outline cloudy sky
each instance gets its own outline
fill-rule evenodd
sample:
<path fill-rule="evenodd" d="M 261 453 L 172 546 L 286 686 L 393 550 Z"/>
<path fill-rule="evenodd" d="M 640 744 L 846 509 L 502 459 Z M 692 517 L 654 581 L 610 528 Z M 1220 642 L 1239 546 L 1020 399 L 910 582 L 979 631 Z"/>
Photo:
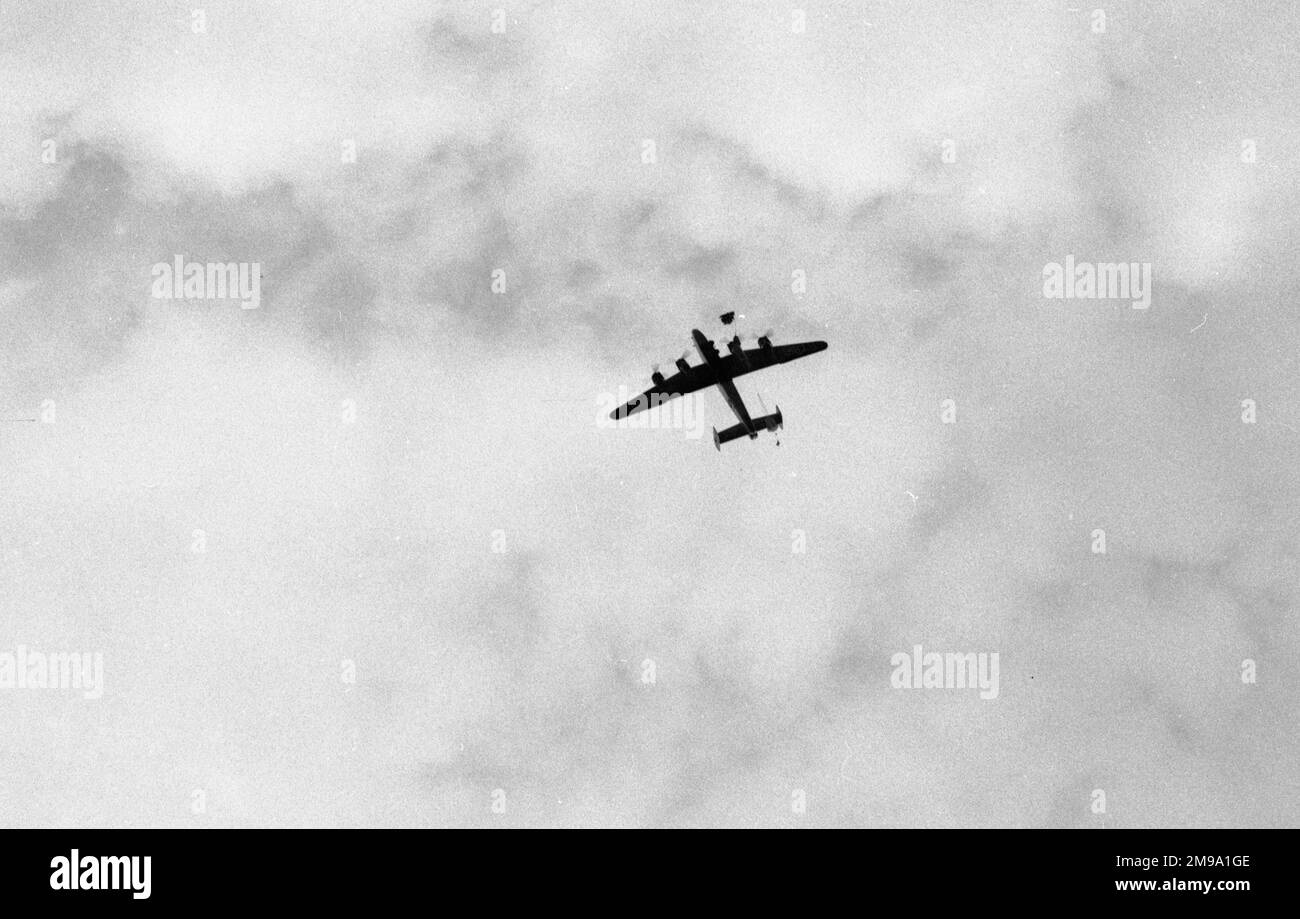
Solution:
<path fill-rule="evenodd" d="M 1300 17 L 1291 3 L 1112 2 L 1103 11 L 1055 2 L 220 2 L 0 1 L 0 649 L 102 654 L 104 692 L 0 687 L 0 824 L 11 826 L 1258 826 L 1300 822 L 1296 505 L 1300 494 L 1300 275 L 1294 263 L 1300 169 Z M 827 353 L 740 381 L 747 401 L 782 406 L 786 431 L 714 450 L 708 429 L 734 423 L 716 392 L 680 427 L 617 429 L 600 422 L 612 399 L 686 351 L 692 326 L 720 338 L 730 308 L 742 334 L 829 341 Z M 154 266 L 176 259 L 260 266 L 261 303 L 154 297 Z M 1000 691 L 897 688 L 891 657 L 923 651 L 998 654 Z M 1045 298 L 1044 267 L 1066 261 L 1151 265 L 1151 300 Z"/>

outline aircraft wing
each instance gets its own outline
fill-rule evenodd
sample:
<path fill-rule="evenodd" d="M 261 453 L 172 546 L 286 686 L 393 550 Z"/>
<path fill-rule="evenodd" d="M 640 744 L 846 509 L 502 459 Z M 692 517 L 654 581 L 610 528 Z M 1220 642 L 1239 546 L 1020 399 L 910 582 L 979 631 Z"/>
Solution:
<path fill-rule="evenodd" d="M 666 377 L 663 381 L 617 409 L 610 414 L 610 419 L 619 420 L 661 404 L 679 396 L 699 390 L 715 384 L 717 380 L 713 371 L 709 366 L 702 364 Z"/>
<path fill-rule="evenodd" d="M 730 376 L 736 377 L 772 366 L 788 362 L 823 351 L 827 348 L 827 341 L 813 341 L 801 343 L 744 349 L 739 355 L 729 353 L 722 359 Z"/>

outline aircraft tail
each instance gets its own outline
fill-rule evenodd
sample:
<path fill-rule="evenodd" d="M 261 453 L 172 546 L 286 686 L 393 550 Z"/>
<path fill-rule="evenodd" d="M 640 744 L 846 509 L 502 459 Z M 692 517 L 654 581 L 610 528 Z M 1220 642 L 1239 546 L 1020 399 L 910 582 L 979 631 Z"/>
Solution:
<path fill-rule="evenodd" d="M 715 428 L 713 432 L 715 447 L 720 451 L 721 445 L 749 434 L 744 424 L 737 424 L 720 432 Z M 776 431 L 784 425 L 779 405 L 772 414 L 753 419 L 755 431 L 761 430 Z"/>

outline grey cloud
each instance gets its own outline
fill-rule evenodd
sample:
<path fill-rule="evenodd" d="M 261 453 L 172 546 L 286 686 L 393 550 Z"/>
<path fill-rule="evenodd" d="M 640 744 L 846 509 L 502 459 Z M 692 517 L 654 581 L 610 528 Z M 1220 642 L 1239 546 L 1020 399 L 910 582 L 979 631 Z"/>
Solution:
<path fill-rule="evenodd" d="M 855 31 L 851 4 L 829 9 L 796 48 L 743 3 L 704 18 L 695 5 L 512 8 L 505 36 L 489 32 L 491 8 L 363 16 L 346 44 L 329 24 L 302 18 L 305 51 L 272 70 L 239 45 L 206 45 L 205 70 L 147 53 L 137 69 L 88 44 L 86 63 L 114 76 L 114 104 L 99 104 L 71 43 L 27 17 L 22 42 L 55 52 L 40 79 L 59 89 L 58 124 L 40 99 L 15 95 L 22 142 L 2 141 L 20 167 L 50 129 L 74 138 L 57 173 L 8 189 L 0 232 L 3 378 L 15 414 L 57 401 L 58 423 L 4 429 L 1 594 L 13 640 L 95 642 L 106 652 L 106 704 L 93 712 L 41 697 L 0 695 L 0 754 L 16 790 L 0 796 L 0 821 L 13 824 L 192 825 L 187 794 L 209 789 L 208 825 L 1096 825 L 1088 795 L 1108 789 L 1108 826 L 1295 822 L 1296 595 L 1297 387 L 1290 206 L 1285 56 L 1267 12 L 1230 11 L 1242 32 L 1206 59 L 1205 5 L 1171 22 L 1142 9 L 1114 20 L 1111 50 L 1018 4 L 987 6 L 980 25 L 938 8 Z M 720 453 L 678 431 L 597 428 L 598 399 L 683 353 L 692 324 L 723 335 L 713 318 L 730 307 L 746 314 L 740 333 L 830 339 L 825 356 L 741 382 L 747 401 L 780 402 L 788 423 L 779 450 L 767 440 Z M 890 689 L 890 655 L 918 643 L 935 650 L 1001 650 L 1004 684 L 996 702 Z M 263 308 L 151 301 L 149 266 L 174 254 L 263 264 Z M 1066 256 L 1154 262 L 1152 309 L 1042 298 L 1042 265 Z M 990 30 L 1022 43 L 1028 62 L 988 51 Z M 1255 80 L 1247 100 L 1220 86 L 1219 71 Z M 1260 135 L 1259 169 L 1239 162 L 1240 139 Z M 86 8 L 71 28 L 91 37 L 103 11 Z M 938 140 L 957 135 L 958 162 L 938 161 Z M 705 422 L 722 426 L 727 410 L 707 393 Z M 338 163 L 343 138 L 358 140 L 358 162 Z M 1260 663 L 1259 684 L 1240 683 L 1245 658 Z M 1260 423 L 1241 424 L 1245 398 L 1258 400 Z M 1108 554 L 1089 551 L 1094 527 L 1107 530 Z M 658 162 L 639 161 L 644 138 L 658 139 Z M 808 792 L 808 814 L 791 812 L 792 790 Z"/>

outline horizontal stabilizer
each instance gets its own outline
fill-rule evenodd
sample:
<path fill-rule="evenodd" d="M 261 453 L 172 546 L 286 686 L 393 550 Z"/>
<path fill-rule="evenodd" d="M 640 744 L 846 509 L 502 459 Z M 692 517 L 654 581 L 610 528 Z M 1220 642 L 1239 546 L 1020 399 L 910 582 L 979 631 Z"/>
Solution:
<path fill-rule="evenodd" d="M 714 435 L 715 448 L 720 450 L 721 444 L 729 442 L 743 436 L 748 436 L 748 430 L 744 424 L 737 424 L 720 432 L 715 428 L 713 433 Z"/>
<path fill-rule="evenodd" d="M 770 431 L 775 431 L 779 429 L 783 426 L 783 421 L 779 407 L 778 405 L 772 414 L 754 419 L 755 427 L 761 429 L 765 428 Z"/>
<path fill-rule="evenodd" d="M 744 436 L 750 436 L 747 428 L 743 423 L 735 425 L 720 432 L 715 427 L 714 432 L 715 449 L 720 450 L 721 445 Z M 772 414 L 753 419 L 754 437 L 760 430 L 776 431 L 782 427 L 783 421 L 779 406 Z"/>

